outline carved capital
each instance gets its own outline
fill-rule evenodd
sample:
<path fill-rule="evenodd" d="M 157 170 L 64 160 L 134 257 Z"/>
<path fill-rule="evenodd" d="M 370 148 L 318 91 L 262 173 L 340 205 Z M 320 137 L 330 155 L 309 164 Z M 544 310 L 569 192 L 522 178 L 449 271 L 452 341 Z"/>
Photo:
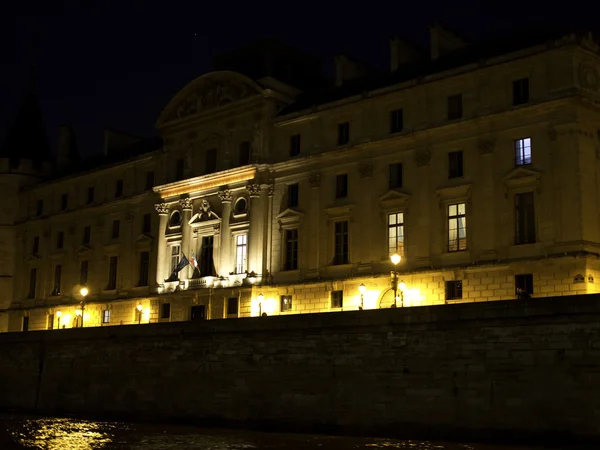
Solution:
<path fill-rule="evenodd" d="M 369 178 L 372 176 L 373 172 L 373 165 L 369 162 L 361 165 L 359 169 L 360 174 L 361 178 Z"/>
<path fill-rule="evenodd" d="M 274 189 L 275 187 L 273 182 L 271 182 L 268 186 L 267 188 L 268 196 L 271 197 L 274 195 Z"/>
<path fill-rule="evenodd" d="M 310 175 L 309 182 L 312 188 L 316 188 L 320 187 L 321 181 L 321 177 L 320 173 L 314 173 Z"/>
<path fill-rule="evenodd" d="M 164 203 L 154 204 L 156 210 L 159 215 L 167 215 L 169 211 L 169 207 L 168 204 Z"/>
<path fill-rule="evenodd" d="M 250 198 L 259 197 L 261 192 L 261 185 L 259 184 L 249 184 L 251 185 L 247 185 L 246 187 L 249 192 L 250 196 Z"/>
<path fill-rule="evenodd" d="M 489 138 L 490 139 L 483 139 L 479 141 L 478 146 L 479 154 L 481 155 L 492 154 L 495 147 L 495 142 L 493 139 Z"/>
<path fill-rule="evenodd" d="M 217 192 L 220 199 L 223 203 L 230 203 L 232 202 L 233 194 L 231 190 L 225 190 Z"/>
<path fill-rule="evenodd" d="M 184 211 L 188 210 L 191 211 L 192 209 L 192 200 L 189 198 L 183 198 L 179 200 L 179 203 Z"/>
<path fill-rule="evenodd" d="M 426 148 L 422 148 L 422 149 L 417 150 L 414 157 L 416 165 L 419 167 L 427 166 L 429 164 L 431 157 L 431 153 L 430 149 Z"/>

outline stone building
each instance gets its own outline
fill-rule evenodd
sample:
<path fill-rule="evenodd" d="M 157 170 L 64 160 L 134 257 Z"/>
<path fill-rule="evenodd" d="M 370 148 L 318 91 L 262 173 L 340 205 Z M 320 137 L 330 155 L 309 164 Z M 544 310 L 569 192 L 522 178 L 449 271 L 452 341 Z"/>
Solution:
<path fill-rule="evenodd" d="M 23 152 L 16 167 L 3 152 L 1 180 L 8 194 L 2 238 L 4 329 L 12 331 L 82 326 L 94 326 L 307 313 L 513 299 L 521 293 L 538 297 L 598 292 L 600 241 L 600 113 L 599 41 L 587 33 L 476 45 L 438 25 L 432 27 L 429 55 L 399 37 L 391 40 L 391 71 L 383 74 L 345 56 L 335 57 L 336 82 L 324 88 L 315 59 L 270 41 L 234 52 L 216 61 L 216 70 L 189 83 L 167 105 L 156 122 L 163 143 L 157 144 L 116 133 L 107 133 L 105 157 L 96 164 L 79 163 L 63 175 L 37 166 L 36 178 L 29 175 L 32 165 Z M 58 155 L 69 162 L 69 131 L 64 129 Z M 403 258 L 395 267 L 389 257 L 395 253 Z M 85 299 L 79 292 L 83 285 L 90 289 Z M 192 262 L 178 271 L 184 258 Z"/>

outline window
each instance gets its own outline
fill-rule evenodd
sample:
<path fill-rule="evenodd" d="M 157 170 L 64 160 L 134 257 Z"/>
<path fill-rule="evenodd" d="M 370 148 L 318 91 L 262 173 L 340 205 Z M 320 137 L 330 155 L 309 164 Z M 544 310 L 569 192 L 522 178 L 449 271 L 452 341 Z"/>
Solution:
<path fill-rule="evenodd" d="M 205 159 L 205 173 L 209 174 L 212 173 L 216 172 L 217 168 L 217 150 L 216 148 L 213 148 L 206 150 Z"/>
<path fill-rule="evenodd" d="M 445 298 L 448 302 L 448 300 L 457 300 L 462 299 L 462 280 L 453 280 L 451 281 L 445 281 Z"/>
<path fill-rule="evenodd" d="M 83 260 L 85 261 L 81 261 L 80 270 L 80 284 L 82 285 L 86 285 L 88 280 L 88 264 L 89 264 L 87 260 Z"/>
<path fill-rule="evenodd" d="M 399 132 L 403 130 L 403 112 L 402 108 L 397 110 L 391 111 L 390 116 L 390 133 L 395 133 Z"/>
<path fill-rule="evenodd" d="M 95 192 L 95 188 L 93 187 L 88 187 L 87 194 L 87 200 L 86 204 L 92 204 L 94 201 Z"/>
<path fill-rule="evenodd" d="M 103 324 L 110 323 L 111 311 L 107 309 L 103 310 L 102 311 L 102 322 Z"/>
<path fill-rule="evenodd" d="M 298 207 L 299 199 L 299 186 L 297 183 L 295 184 L 288 185 L 287 189 L 288 195 L 288 207 L 291 208 Z"/>
<path fill-rule="evenodd" d="M 346 198 L 348 193 L 348 175 L 346 174 L 341 174 L 336 176 L 336 199 Z"/>
<path fill-rule="evenodd" d="M 518 105 L 526 103 L 529 101 L 529 82 L 528 78 L 525 78 L 513 81 L 513 105 Z"/>
<path fill-rule="evenodd" d="M 515 276 L 515 295 L 518 297 L 524 294 L 528 295 L 532 295 L 534 291 L 533 290 L 533 274 L 519 274 Z"/>
<path fill-rule="evenodd" d="M 292 309 L 292 296 L 290 295 L 284 295 L 280 297 L 280 308 L 281 312 L 291 311 Z"/>
<path fill-rule="evenodd" d="M 34 254 L 38 254 L 39 250 L 39 245 L 40 239 L 39 241 L 39 236 L 35 236 L 33 241 L 32 252 Z"/>
<path fill-rule="evenodd" d="M 227 299 L 227 316 L 238 315 L 239 305 L 239 301 L 237 297 L 232 297 Z"/>
<path fill-rule="evenodd" d="M 290 150 L 289 152 L 291 157 L 297 156 L 300 154 L 301 148 L 301 138 L 300 134 L 295 134 L 297 135 L 292 135 L 290 138 Z"/>
<path fill-rule="evenodd" d="M 31 299 L 35 298 L 36 293 L 37 273 L 37 269 L 35 268 L 30 269 L 29 289 L 27 299 Z"/>
<path fill-rule="evenodd" d="M 123 181 L 124 180 L 120 179 L 116 181 L 115 196 L 115 198 L 118 198 L 122 196 L 123 194 Z"/>
<path fill-rule="evenodd" d="M 523 138 L 515 140 L 515 165 L 519 166 L 531 164 L 532 160 L 531 143 L 531 138 Z"/>
<path fill-rule="evenodd" d="M 149 282 L 149 268 L 150 256 L 149 252 L 145 251 L 140 253 L 139 281 L 138 284 L 140 286 L 148 286 Z"/>
<path fill-rule="evenodd" d="M 337 143 L 339 146 L 348 144 L 349 140 L 349 133 L 350 131 L 349 126 L 349 122 L 346 122 L 338 124 L 338 138 Z"/>
<path fill-rule="evenodd" d="M 178 212 L 180 211 L 174 211 L 171 215 L 169 222 L 169 226 L 174 227 L 181 225 L 181 214 Z"/>
<path fill-rule="evenodd" d="M 63 249 L 64 245 L 64 232 L 58 232 L 57 235 L 57 249 Z"/>
<path fill-rule="evenodd" d="M 335 244 L 334 265 L 349 264 L 348 243 L 348 221 L 341 221 L 335 223 Z"/>
<path fill-rule="evenodd" d="M 175 173 L 175 181 L 184 179 L 184 176 L 185 162 L 184 158 L 180 158 L 176 160 Z"/>
<path fill-rule="evenodd" d="M 60 207 L 61 211 L 65 211 L 67 209 L 68 205 L 68 195 L 67 193 L 63 193 L 61 196 L 61 203 Z"/>
<path fill-rule="evenodd" d="M 458 94 L 456 95 L 452 95 L 447 98 L 447 120 L 454 120 L 462 118 L 463 111 L 462 110 L 462 94 Z"/>
<path fill-rule="evenodd" d="M 147 171 L 146 173 L 145 190 L 152 190 L 152 189 L 154 185 L 154 180 L 155 176 L 154 171 Z"/>
<path fill-rule="evenodd" d="M 149 213 L 145 214 L 144 213 L 142 224 L 142 233 L 150 233 L 151 231 L 151 214 Z"/>
<path fill-rule="evenodd" d="M 448 206 L 448 251 L 451 252 L 466 250 L 466 203 L 459 203 L 457 204 L 452 204 Z"/>
<path fill-rule="evenodd" d="M 404 244 L 403 213 L 398 212 L 394 213 L 388 214 L 388 252 L 390 256 L 396 253 L 400 255 L 404 255 Z"/>
<path fill-rule="evenodd" d="M 83 235 L 82 244 L 86 245 L 90 243 L 91 239 L 91 226 L 86 226 L 84 229 Z"/>
<path fill-rule="evenodd" d="M 54 314 L 48 314 L 47 319 L 47 328 L 48 330 L 52 330 L 54 327 Z"/>
<path fill-rule="evenodd" d="M 463 151 L 455 151 L 448 153 L 448 179 L 463 177 Z"/>
<path fill-rule="evenodd" d="M 342 308 L 343 306 L 343 291 L 341 290 L 331 291 L 331 308 Z"/>
<path fill-rule="evenodd" d="M 111 235 L 113 239 L 115 239 L 119 238 L 120 226 L 120 221 L 118 220 L 113 220 L 112 227 L 112 233 Z"/>
<path fill-rule="evenodd" d="M 250 142 L 249 141 L 245 141 L 240 144 L 238 152 L 238 165 L 240 166 L 244 166 L 250 164 L 251 150 Z"/>
<path fill-rule="evenodd" d="M 171 268 L 170 272 L 173 273 L 177 267 L 179 263 L 180 259 L 180 246 L 178 245 L 173 245 L 171 248 Z"/>
<path fill-rule="evenodd" d="M 239 274 L 246 272 L 247 260 L 247 234 L 236 235 L 236 273 Z"/>
<path fill-rule="evenodd" d="M 247 211 L 247 202 L 245 198 L 244 197 L 240 197 L 235 201 L 234 208 L 234 214 L 241 215 L 241 214 L 245 214 Z"/>
<path fill-rule="evenodd" d="M 402 163 L 395 163 L 389 165 L 389 189 L 394 189 L 402 187 L 403 179 L 403 168 Z"/>
<path fill-rule="evenodd" d="M 534 197 L 534 192 L 528 192 L 524 193 L 515 194 L 515 243 L 516 245 L 536 243 L 535 222 Z"/>
<path fill-rule="evenodd" d="M 298 229 L 289 229 L 285 231 L 285 257 L 284 270 L 298 270 Z"/>
<path fill-rule="evenodd" d="M 60 295 L 61 290 L 61 286 L 62 266 L 60 265 L 56 265 L 55 267 L 54 282 L 54 287 L 52 292 L 51 295 L 56 296 Z"/>
<path fill-rule="evenodd" d="M 111 256 L 109 262 L 109 274 L 108 279 L 107 290 L 116 290 L 117 278 L 118 256 Z"/>
<path fill-rule="evenodd" d="M 214 265 L 214 236 L 204 236 L 203 235 L 201 245 L 200 272 L 201 276 L 216 276 L 216 271 Z"/>
<path fill-rule="evenodd" d="M 26 332 L 27 330 L 28 332 L 29 322 L 29 316 L 25 316 L 23 317 L 22 326 L 22 331 Z"/>
<path fill-rule="evenodd" d="M 161 319 L 169 319 L 171 316 L 171 307 L 170 303 L 163 303 L 162 305 L 161 303 L 160 314 Z"/>
<path fill-rule="evenodd" d="M 36 207 L 36 216 L 41 216 L 43 213 L 43 200 L 37 200 Z"/>

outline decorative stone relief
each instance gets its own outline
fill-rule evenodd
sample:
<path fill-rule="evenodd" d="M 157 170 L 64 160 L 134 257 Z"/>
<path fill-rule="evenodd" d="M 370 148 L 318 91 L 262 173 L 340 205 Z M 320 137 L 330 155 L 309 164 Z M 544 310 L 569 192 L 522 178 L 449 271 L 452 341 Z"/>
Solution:
<path fill-rule="evenodd" d="M 154 204 L 155 208 L 159 215 L 164 215 L 168 214 L 169 210 L 169 208 L 168 204 L 164 203 L 159 203 L 161 204 Z"/>
<path fill-rule="evenodd" d="M 491 138 L 487 138 L 489 139 L 484 139 L 479 141 L 478 146 L 480 156 L 481 155 L 492 154 L 495 147 L 495 141 Z"/>
<path fill-rule="evenodd" d="M 261 188 L 260 184 L 251 184 L 246 187 L 249 192 L 251 198 L 255 197 L 259 197 L 261 192 Z"/>
<path fill-rule="evenodd" d="M 431 157 L 431 153 L 430 149 L 426 148 L 421 148 L 423 149 L 418 149 L 415 153 L 415 154 L 414 158 L 417 165 L 419 167 L 427 166 L 429 164 Z"/>
<path fill-rule="evenodd" d="M 598 72 L 595 67 L 590 64 L 586 62 L 582 62 L 579 67 L 579 77 L 581 86 L 585 88 L 593 90 L 597 90 L 599 85 L 599 77 Z"/>
<path fill-rule="evenodd" d="M 211 82 L 207 82 L 203 87 L 186 98 L 182 103 L 177 110 L 175 118 L 181 118 L 195 114 L 204 111 L 224 106 L 231 103 L 248 97 L 254 94 L 254 89 L 247 84 L 238 82 L 226 84 Z"/>
<path fill-rule="evenodd" d="M 321 181 L 321 177 L 320 173 L 314 173 L 310 175 L 309 182 L 312 188 L 316 188 L 320 187 Z"/>
<path fill-rule="evenodd" d="M 373 172 L 373 167 L 372 163 L 368 162 L 370 163 L 365 163 L 360 166 L 359 170 L 361 178 L 369 178 L 372 176 Z"/>
<path fill-rule="evenodd" d="M 210 220 L 215 219 L 220 219 L 215 212 L 213 212 L 210 204 L 207 199 L 203 199 L 200 205 L 198 212 L 192 217 L 191 222 L 197 222 Z"/>
<path fill-rule="evenodd" d="M 273 182 L 271 179 L 270 183 L 267 188 L 268 196 L 271 197 L 274 195 L 274 189 L 275 187 Z"/>
<path fill-rule="evenodd" d="M 197 228 L 193 228 L 192 233 L 193 240 L 194 239 L 198 239 L 199 237 L 199 233 L 200 235 L 199 231 L 201 231 Z"/>
<path fill-rule="evenodd" d="M 179 203 L 184 211 L 187 210 L 192 210 L 192 200 L 189 198 L 183 198 L 179 200 Z"/>
<path fill-rule="evenodd" d="M 585 279 L 583 275 L 581 274 L 576 274 L 573 279 L 573 283 L 577 284 L 578 283 L 584 283 L 585 281 Z"/>
<path fill-rule="evenodd" d="M 218 192 L 218 196 L 223 203 L 231 203 L 232 201 L 233 196 L 233 192 L 230 190 L 224 190 Z"/>

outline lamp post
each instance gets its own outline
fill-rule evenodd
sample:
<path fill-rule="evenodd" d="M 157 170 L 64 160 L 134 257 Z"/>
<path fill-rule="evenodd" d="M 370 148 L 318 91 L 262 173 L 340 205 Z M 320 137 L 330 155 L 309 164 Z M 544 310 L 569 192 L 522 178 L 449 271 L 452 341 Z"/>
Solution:
<path fill-rule="evenodd" d="M 142 313 L 143 307 L 141 303 L 138 303 L 138 305 L 136 307 L 138 314 L 138 324 L 141 324 Z"/>
<path fill-rule="evenodd" d="M 362 282 L 360 286 L 359 285 L 360 297 L 360 303 L 359 310 L 363 310 L 364 304 L 364 295 L 366 291 L 366 287 Z"/>
<path fill-rule="evenodd" d="M 403 307 L 404 297 L 404 292 L 406 288 L 406 284 L 402 281 L 400 281 L 399 286 L 401 302 L 401 307 Z"/>
<path fill-rule="evenodd" d="M 60 329 L 60 325 L 62 313 L 62 311 L 58 310 L 56 313 L 57 319 L 57 323 L 58 329 Z"/>
<path fill-rule="evenodd" d="M 264 295 L 261 293 L 260 292 L 257 298 L 258 298 L 259 313 L 259 317 L 263 316 L 262 315 L 262 303 L 264 299 Z"/>
<path fill-rule="evenodd" d="M 81 302 L 80 303 L 80 307 L 81 308 L 76 311 L 80 311 L 81 319 L 81 326 L 83 329 L 84 323 L 84 317 L 85 303 L 85 299 L 89 292 L 88 288 L 84 286 L 80 289 L 80 293 L 83 298 Z"/>
<path fill-rule="evenodd" d="M 394 298 L 394 302 L 392 308 L 397 308 L 397 300 L 398 280 L 398 276 L 397 267 L 401 260 L 401 256 L 396 253 L 390 256 L 391 261 L 394 265 L 394 269 L 391 273 L 391 286 L 393 290 Z"/>

